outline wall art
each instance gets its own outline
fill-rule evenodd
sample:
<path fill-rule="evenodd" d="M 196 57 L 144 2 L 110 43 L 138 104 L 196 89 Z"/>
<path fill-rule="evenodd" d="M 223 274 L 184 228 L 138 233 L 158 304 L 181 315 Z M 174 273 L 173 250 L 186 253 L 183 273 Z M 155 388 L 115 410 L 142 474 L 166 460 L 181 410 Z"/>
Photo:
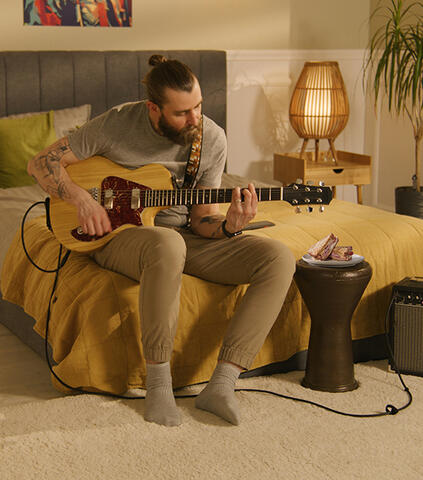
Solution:
<path fill-rule="evenodd" d="M 132 26 L 132 0 L 23 0 L 24 14 L 24 25 L 35 26 L 72 26 L 95 27 L 128 27 Z"/>

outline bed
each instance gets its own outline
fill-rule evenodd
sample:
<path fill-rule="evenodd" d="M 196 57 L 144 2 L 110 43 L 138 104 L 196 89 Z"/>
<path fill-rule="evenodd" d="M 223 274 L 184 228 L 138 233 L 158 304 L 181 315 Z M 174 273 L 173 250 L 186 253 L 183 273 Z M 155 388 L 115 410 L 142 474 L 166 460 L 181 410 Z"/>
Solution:
<path fill-rule="evenodd" d="M 56 372 L 68 385 L 118 393 L 145 385 L 145 363 L 143 357 L 137 302 L 140 285 L 118 274 L 101 269 L 85 254 L 73 251 L 61 272 L 52 302 L 49 341 Z M 334 199 L 323 213 L 296 214 L 292 206 L 284 202 L 261 202 L 256 220 L 271 220 L 275 226 L 244 233 L 274 238 L 286 243 L 298 260 L 314 242 L 332 232 L 339 236 L 341 244 L 350 245 L 372 265 L 373 276 L 353 316 L 351 327 L 355 362 L 387 357 L 384 345 L 385 317 L 393 285 L 406 276 L 420 275 L 423 271 L 423 220 Z M 98 52 L 57 52 L 0 52 L 0 116 L 9 118 L 0 120 L 0 156 L 4 135 L 1 122 L 31 118 L 21 114 L 41 112 L 52 136 L 75 128 L 89 116 L 93 117 L 115 105 L 144 98 L 141 80 L 147 69 L 148 51 Z M 14 185 L 15 174 L 13 169 L 5 174 L 9 182 L 0 192 L 0 220 L 2 224 L 2 236 L 0 240 L 1 282 L 0 321 L 34 350 L 44 356 L 45 319 L 54 276 L 37 271 L 28 261 L 21 246 L 19 227 L 25 208 L 46 196 L 37 185 Z M 178 325 L 171 365 L 175 388 L 206 381 L 212 374 L 224 332 L 234 310 L 248 286 L 217 285 L 184 274 Z M 305 368 L 310 327 L 310 318 L 294 280 L 279 315 L 250 371 L 243 376 L 273 373 Z M 167 51 L 165 55 L 182 60 L 192 67 L 202 86 L 205 112 L 225 129 L 226 117 L 226 55 L 219 51 Z M 46 225 L 43 206 L 39 206 L 32 211 L 25 228 L 25 239 L 30 255 L 36 263 L 49 270 L 56 267 L 59 244 Z M 239 185 L 249 180 L 225 173 L 221 184 L 225 187 Z M 54 385 L 61 390 L 67 390 L 53 378 Z M 0 159 L 0 180 L 5 161 Z M 229 207 L 221 204 L 222 214 Z"/>

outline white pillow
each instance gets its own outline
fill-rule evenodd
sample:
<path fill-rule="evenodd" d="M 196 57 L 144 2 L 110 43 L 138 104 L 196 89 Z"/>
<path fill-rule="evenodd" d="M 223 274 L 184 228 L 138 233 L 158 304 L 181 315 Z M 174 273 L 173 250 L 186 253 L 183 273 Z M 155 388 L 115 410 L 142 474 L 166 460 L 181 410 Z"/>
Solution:
<path fill-rule="evenodd" d="M 54 126 L 57 139 L 59 139 L 70 134 L 89 120 L 91 115 L 91 105 L 87 104 L 79 106 L 56 110 L 53 111 L 54 119 Z M 46 113 L 46 111 L 42 112 L 31 112 L 11 115 L 1 118 L 21 118 L 42 113 Z"/>

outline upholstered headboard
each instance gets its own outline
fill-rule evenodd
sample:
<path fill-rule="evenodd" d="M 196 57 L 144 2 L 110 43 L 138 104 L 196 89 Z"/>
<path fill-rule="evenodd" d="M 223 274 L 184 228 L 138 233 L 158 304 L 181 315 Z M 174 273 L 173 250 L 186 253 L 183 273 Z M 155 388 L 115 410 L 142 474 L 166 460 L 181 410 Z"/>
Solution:
<path fill-rule="evenodd" d="M 20 51 L 0 52 L 0 117 L 19 113 L 55 110 L 85 104 L 92 104 L 92 117 L 97 116 L 111 107 L 122 103 L 146 98 L 142 79 L 149 70 L 148 59 L 154 52 L 180 60 L 190 66 L 200 82 L 204 99 L 203 111 L 221 126 L 226 128 L 226 53 L 222 51 L 175 51 Z"/>

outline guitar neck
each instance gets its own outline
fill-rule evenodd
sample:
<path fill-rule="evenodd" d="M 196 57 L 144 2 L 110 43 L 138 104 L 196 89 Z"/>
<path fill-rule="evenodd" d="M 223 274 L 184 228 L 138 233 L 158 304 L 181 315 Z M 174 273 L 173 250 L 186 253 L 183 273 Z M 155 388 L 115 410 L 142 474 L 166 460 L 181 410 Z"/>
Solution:
<path fill-rule="evenodd" d="M 209 189 L 187 189 L 165 190 L 142 190 L 141 196 L 144 206 L 148 207 L 161 206 L 195 205 L 202 204 L 231 203 L 233 188 L 211 188 Z M 283 200 L 283 193 L 284 187 L 266 187 L 264 188 L 256 188 L 258 201 L 270 201 Z M 240 198 L 243 198 L 242 193 Z"/>

